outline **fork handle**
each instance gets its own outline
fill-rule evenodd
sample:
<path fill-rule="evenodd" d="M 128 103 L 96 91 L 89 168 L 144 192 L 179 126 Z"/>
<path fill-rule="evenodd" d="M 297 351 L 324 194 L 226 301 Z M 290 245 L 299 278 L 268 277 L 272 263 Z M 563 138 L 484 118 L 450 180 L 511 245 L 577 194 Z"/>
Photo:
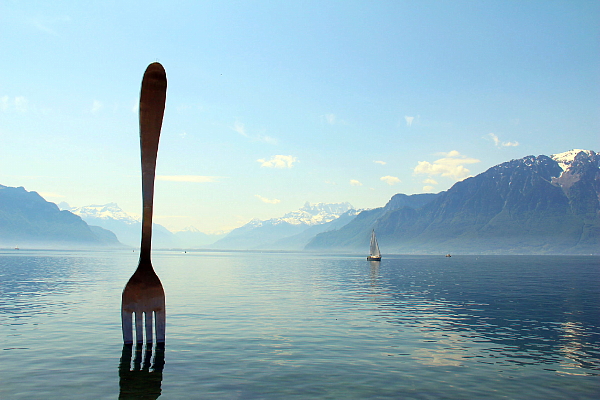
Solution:
<path fill-rule="evenodd" d="M 153 202 L 156 161 L 160 134 L 165 106 L 167 85 L 166 72 L 160 63 L 155 62 L 149 65 L 144 74 L 141 88 L 139 112 L 142 180 L 142 198 L 143 202 L 142 229 L 140 260 L 150 261 L 152 230 Z"/>

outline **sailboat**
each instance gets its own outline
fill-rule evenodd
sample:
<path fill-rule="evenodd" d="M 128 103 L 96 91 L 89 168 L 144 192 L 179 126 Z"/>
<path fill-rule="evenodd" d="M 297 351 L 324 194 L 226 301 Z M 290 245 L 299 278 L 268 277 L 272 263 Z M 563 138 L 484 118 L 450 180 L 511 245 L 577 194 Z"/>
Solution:
<path fill-rule="evenodd" d="M 367 258 L 368 261 L 381 261 L 381 255 L 377 241 L 374 230 L 372 232 L 370 244 L 370 254 Z"/>

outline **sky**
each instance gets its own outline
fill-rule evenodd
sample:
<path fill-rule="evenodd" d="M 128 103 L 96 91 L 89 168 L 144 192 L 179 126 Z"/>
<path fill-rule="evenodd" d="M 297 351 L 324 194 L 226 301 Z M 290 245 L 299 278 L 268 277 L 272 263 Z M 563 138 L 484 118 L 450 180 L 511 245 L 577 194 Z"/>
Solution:
<path fill-rule="evenodd" d="M 175 232 L 190 226 L 207 233 L 228 231 L 257 218 L 262 220 L 281 216 L 308 203 L 350 202 L 356 208 L 382 207 L 396 193 L 412 194 L 447 190 L 458 181 L 506 161 L 530 155 L 549 155 L 577 148 L 600 151 L 600 1 L 310 1 L 22 1 L 0 0 L 0 184 L 38 192 L 48 201 L 77 207 L 114 202 L 131 215 L 141 215 L 138 108 L 141 79 L 147 65 L 158 60 L 167 72 L 168 90 L 157 164 L 154 211 L 154 221 Z"/>

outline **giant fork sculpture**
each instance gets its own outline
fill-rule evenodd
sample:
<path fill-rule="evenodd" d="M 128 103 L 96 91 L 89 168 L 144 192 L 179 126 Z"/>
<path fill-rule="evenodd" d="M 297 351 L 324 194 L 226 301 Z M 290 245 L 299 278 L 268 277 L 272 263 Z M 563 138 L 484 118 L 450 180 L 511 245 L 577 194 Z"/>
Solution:
<path fill-rule="evenodd" d="M 138 267 L 127 283 L 122 294 L 122 323 L 123 339 L 126 344 L 133 343 L 132 322 L 132 315 L 135 314 L 136 338 L 136 343 L 144 343 L 142 315 L 145 318 L 146 343 L 153 343 L 153 313 L 156 327 L 156 341 L 160 343 L 165 341 L 165 326 L 166 322 L 165 299 L 164 291 L 160 280 L 153 269 L 151 261 L 151 246 L 154 182 L 157 152 L 165 105 L 167 84 L 165 69 L 158 63 L 152 63 L 147 68 L 144 74 L 141 90 L 139 112 L 143 207 L 141 249 Z"/>

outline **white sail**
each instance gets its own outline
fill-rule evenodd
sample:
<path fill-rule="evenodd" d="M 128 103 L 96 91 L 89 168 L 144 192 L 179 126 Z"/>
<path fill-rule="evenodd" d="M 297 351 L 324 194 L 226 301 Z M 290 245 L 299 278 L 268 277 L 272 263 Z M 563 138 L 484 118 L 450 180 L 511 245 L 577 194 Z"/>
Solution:
<path fill-rule="evenodd" d="M 370 255 L 373 257 L 379 257 L 381 256 L 379 248 L 375 234 L 374 229 L 372 232 L 370 246 Z"/>

